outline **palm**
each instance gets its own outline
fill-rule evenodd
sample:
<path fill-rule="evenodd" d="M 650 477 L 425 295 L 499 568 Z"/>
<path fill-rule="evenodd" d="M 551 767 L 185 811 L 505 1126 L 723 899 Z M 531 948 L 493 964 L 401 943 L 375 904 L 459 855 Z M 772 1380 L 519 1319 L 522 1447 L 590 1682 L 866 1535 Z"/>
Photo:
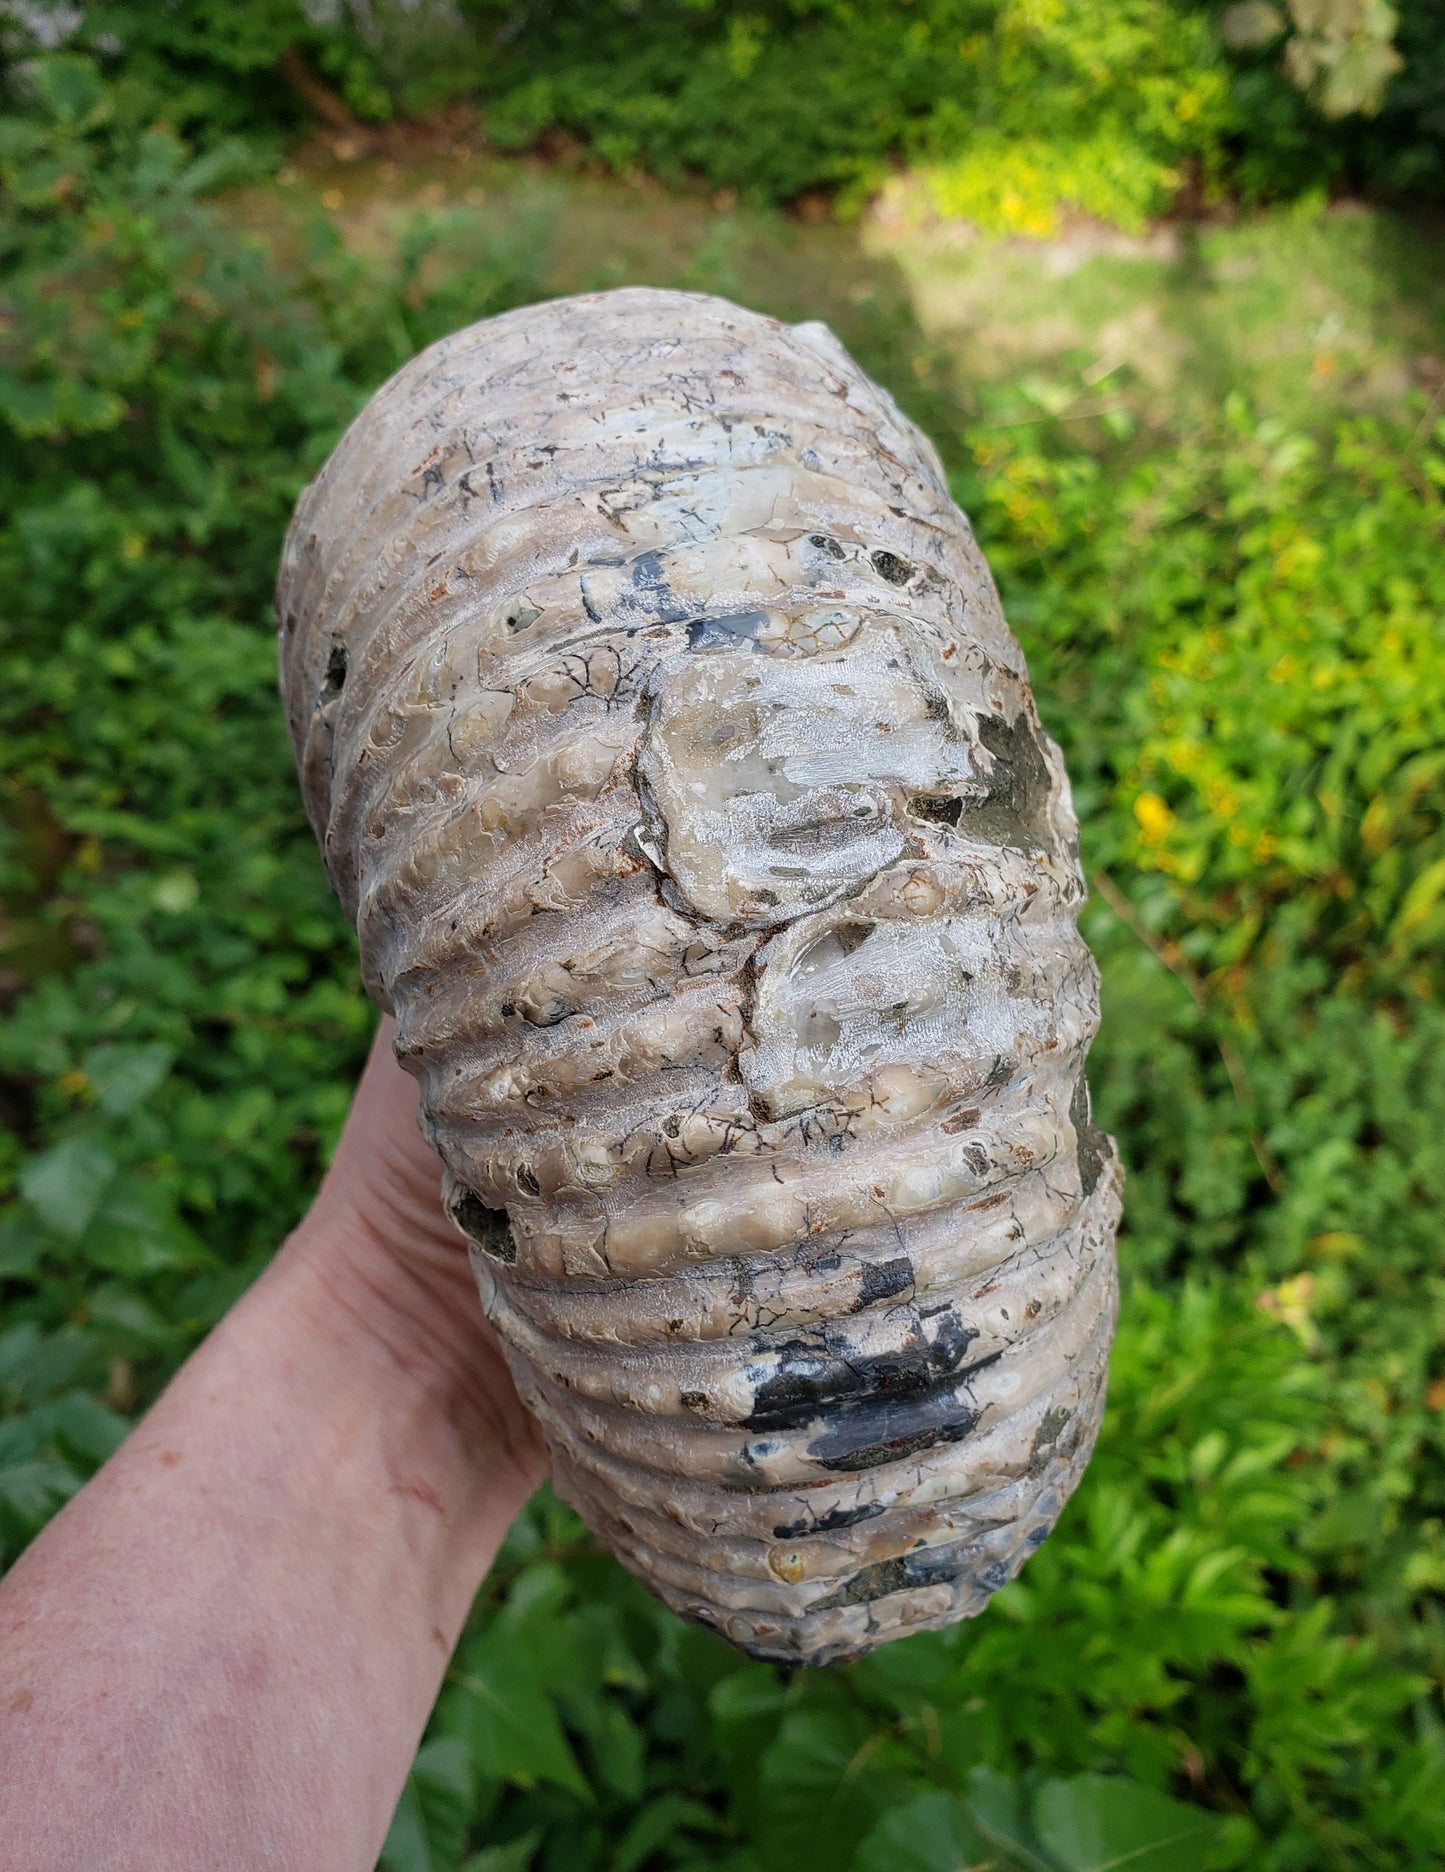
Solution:
<path fill-rule="evenodd" d="M 334 1295 L 341 1304 L 364 1307 L 365 1321 L 402 1365 L 431 1368 L 449 1384 L 459 1387 L 458 1407 L 481 1405 L 502 1440 L 535 1464 L 541 1451 L 537 1431 L 514 1389 L 496 1339 L 483 1314 L 470 1267 L 466 1245 L 441 1206 L 441 1163 L 417 1125 L 418 1087 L 392 1056 L 393 1019 L 383 1016 L 317 1206 L 345 1230 L 350 1251 L 347 1287 Z"/>

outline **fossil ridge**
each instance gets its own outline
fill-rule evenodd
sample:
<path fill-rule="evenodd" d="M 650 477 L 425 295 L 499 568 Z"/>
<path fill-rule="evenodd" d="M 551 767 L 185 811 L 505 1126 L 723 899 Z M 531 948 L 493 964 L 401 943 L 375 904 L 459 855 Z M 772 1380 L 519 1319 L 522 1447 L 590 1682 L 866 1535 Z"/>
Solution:
<path fill-rule="evenodd" d="M 821 1663 L 978 1612 L 1044 1538 L 1087 1461 L 1098 1426 L 1116 1304 L 1117 1154 L 1091 1120 L 1083 1063 L 1098 1017 L 1096 971 L 1075 927 L 1084 892 L 1069 790 L 984 562 L 928 442 L 819 324 L 789 327 L 708 296 L 637 289 L 553 301 L 482 322 L 429 347 L 376 393 L 297 505 L 278 586 L 283 691 L 307 804 L 336 891 L 357 929 L 367 990 L 397 1017 L 397 1057 L 420 1080 L 424 1128 L 445 1163 L 445 1194 L 522 1394 L 545 1430 L 559 1492 L 666 1603 L 762 1658 Z"/>

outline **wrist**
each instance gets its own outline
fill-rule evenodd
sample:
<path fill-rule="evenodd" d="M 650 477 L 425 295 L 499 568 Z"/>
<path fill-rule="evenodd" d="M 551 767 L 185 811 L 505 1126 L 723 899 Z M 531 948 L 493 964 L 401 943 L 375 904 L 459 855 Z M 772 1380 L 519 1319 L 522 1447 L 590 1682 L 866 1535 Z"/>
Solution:
<path fill-rule="evenodd" d="M 484 1316 L 463 1245 L 439 1240 L 411 1241 L 404 1256 L 375 1224 L 325 1190 L 263 1278 L 284 1286 L 287 1311 L 339 1396 L 370 1413 L 384 1432 L 380 1452 L 390 1490 L 439 1506 L 461 1549 L 484 1551 L 470 1595 L 504 1530 L 547 1474 L 547 1455 L 534 1421 L 517 1397 L 503 1358 Z"/>

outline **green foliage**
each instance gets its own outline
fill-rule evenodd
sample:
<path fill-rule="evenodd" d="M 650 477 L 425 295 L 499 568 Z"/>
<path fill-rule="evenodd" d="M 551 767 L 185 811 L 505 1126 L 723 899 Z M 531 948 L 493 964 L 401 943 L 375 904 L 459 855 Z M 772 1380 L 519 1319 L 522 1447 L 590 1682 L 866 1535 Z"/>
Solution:
<path fill-rule="evenodd" d="M 1222 130 L 1227 86 L 1207 23 L 1164 0 L 1080 0 L 1048 7 L 1031 0 L 921 0 L 915 5 L 790 5 L 779 1 L 752 9 L 712 6 L 621 10 L 603 3 L 559 11 L 517 40 L 499 67 L 487 124 L 494 139 L 527 142 L 552 124 L 581 135 L 619 170 L 643 166 L 673 180 L 695 171 L 713 183 L 780 199 L 822 186 L 859 192 L 875 186 L 898 151 L 923 163 L 939 208 L 990 224 L 1045 232 L 1064 203 L 1135 223 L 1178 189 L 1182 161 L 1209 156 Z"/>
<path fill-rule="evenodd" d="M 1441 804 L 1444 429 L 1422 405 L 1396 426 L 1347 423 L 1302 436 L 1259 422 L 1241 402 L 1162 434 L 978 409 L 966 422 L 929 406 L 1072 769 L 1097 896 L 1087 926 L 1106 975 L 1096 1101 L 1130 1163 L 1126 1298 L 1105 1432 L 1083 1489 L 1024 1575 L 974 1624 L 893 1645 L 854 1667 L 785 1679 L 667 1615 L 545 1493 L 520 1521 L 462 1643 L 383 1855 L 391 1871 L 949 1872 L 966 1863 L 1058 1872 L 1239 1866 L 1271 1872 L 1426 1864 L 1445 1830 L 1442 1424 L 1445 1293 L 1434 1242 L 1445 1197 L 1445 1026 L 1439 1008 L 1445 881 Z M 284 270 L 198 197 L 254 160 L 212 136 L 200 154 L 136 69 L 111 80 L 74 52 L 31 66 L 0 134 L 0 421 L 0 894 L 0 1071 L 0 1558 L 8 1560 L 92 1469 L 300 1213 L 339 1125 L 372 1021 L 298 801 L 275 694 L 269 588 L 291 503 L 371 386 L 437 332 L 538 291 L 526 245 L 434 280 L 445 219 L 418 219 L 389 262 L 349 260 L 319 219 Z M 869 358 L 916 407 L 923 387 L 887 364 L 917 347 L 907 332 Z"/>
<path fill-rule="evenodd" d="M 719 1864 L 759 1872 L 846 1866 L 952 1872 L 967 1852 L 1018 1872 L 1097 1872 L 1127 1851 L 1161 1872 L 1203 1871 L 1230 1842 L 1230 1823 L 1120 1774 L 1072 1774 L 1041 1767 L 1020 1777 L 989 1765 L 992 1757 L 1013 1760 L 980 1714 L 971 1679 L 979 1664 L 956 1634 L 905 1644 L 865 1666 L 785 1681 L 676 1621 L 593 1549 L 573 1517 L 544 1496 L 515 1529 L 489 1589 L 496 1610 L 472 1623 L 434 1720 L 434 1735 L 466 1751 L 446 1758 L 448 1790 L 466 1780 L 474 1822 L 495 1840 L 530 1842 L 548 1866 L 606 1866 L 619 1872 L 657 1863 L 688 1868 Z M 431 1865 L 426 1852 L 448 1851 L 449 1806 L 434 1792 L 435 1772 L 425 1750 L 382 1859 L 395 1872 Z M 1042 1676 L 1028 1616 L 1016 1612 L 998 1669 L 1023 1668 L 1030 1683 Z M 1035 1713 L 1020 1709 L 1016 1728 L 1027 1735 Z M 439 1814 L 424 1822 L 428 1797 Z"/>
<path fill-rule="evenodd" d="M 618 173 L 645 169 L 673 183 L 691 178 L 773 203 L 824 190 L 855 206 L 903 159 L 917 168 L 932 207 L 996 230 L 1045 235 L 1078 210 L 1135 229 L 1181 195 L 1297 196 L 1331 180 L 1383 191 L 1436 195 L 1445 184 L 1445 0 L 1244 0 L 752 0 L 569 0 L 565 6 L 513 0 L 111 0 L 81 10 L 51 9 L 58 22 L 42 36 L 121 65 L 157 102 L 165 121 L 206 142 L 235 129 L 285 131 L 306 119 L 319 76 L 344 107 L 370 123 L 474 95 L 494 146 L 512 150 L 565 134 Z M 27 49 L 15 17 L 0 26 L 0 48 Z"/>
<path fill-rule="evenodd" d="M 303 0 L 90 0 L 82 9 L 54 0 L 34 0 L 34 4 L 9 8 L 0 17 L 0 52 L 19 62 L 33 52 L 63 49 L 93 59 L 120 81 L 119 94 L 142 99 L 155 116 L 205 145 L 236 131 L 267 140 L 306 123 L 308 114 L 300 93 L 277 72 L 289 53 L 310 62 L 358 116 L 384 120 L 394 108 L 377 47 L 368 42 L 347 5 Z"/>
<path fill-rule="evenodd" d="M 486 54 L 479 68 L 490 134 L 505 147 L 563 129 L 619 171 L 642 167 L 674 181 L 688 174 L 769 200 L 786 200 L 812 189 L 841 189 L 845 204 L 874 188 L 899 156 L 921 167 L 934 207 L 993 229 L 1044 234 L 1070 209 L 1136 228 L 1190 185 L 1239 190 L 1252 198 L 1306 191 L 1335 173 L 1369 187 L 1437 193 L 1445 178 L 1445 5 L 1435 0 L 1289 0 L 1289 6 L 1221 6 L 1205 0 L 692 0 L 682 7 L 663 0 L 587 0 L 559 8 L 521 8 L 509 0 L 467 0 Z M 1255 15 L 1253 32 L 1230 31 L 1242 15 Z"/>
<path fill-rule="evenodd" d="M 5 1025 L 0 1052 L 9 1087 L 0 1185 L 23 1198 L 0 1222 L 0 1271 L 24 1287 L 6 1295 L 0 1382 L 9 1410 L 0 1495 L 0 1550 L 8 1555 L 77 1475 L 99 1432 L 77 1412 L 89 1394 L 127 1405 L 218 1315 L 300 1206 L 341 1117 L 369 1027 L 340 925 L 293 798 L 276 706 L 269 599 L 280 535 L 296 496 L 370 386 L 443 328 L 515 301 L 529 280 L 504 253 L 430 300 L 417 285 L 435 223 L 419 224 L 388 278 L 354 268 L 320 219 L 298 279 L 285 281 L 195 199 L 217 171 L 81 60 L 62 54 L 31 75 L 32 111 L 0 127 L 0 246 L 6 276 L 0 410 L 10 429 L 0 468 L 5 836 L 1 845 L 10 995 L 27 990 Z M 54 1411 L 94 1433 L 46 1455 Z"/>
<path fill-rule="evenodd" d="M 487 96 L 489 131 L 500 144 L 522 145 L 556 129 L 576 135 L 614 169 L 647 168 L 674 181 L 687 174 L 776 201 L 814 189 L 841 189 L 845 204 L 873 187 L 899 155 L 922 168 L 934 206 L 995 229 L 1041 234 L 1072 209 L 1135 227 L 1191 184 L 1242 191 L 1250 199 L 1306 191 L 1333 174 L 1379 189 L 1437 193 L 1445 178 L 1445 8 L 1440 0 L 1290 0 L 1288 5 L 1221 6 L 1208 0 L 693 0 L 681 7 L 658 0 L 588 0 L 562 8 L 528 8 L 506 0 L 466 0 L 482 52 L 475 77 Z M 1255 16 L 1241 38 L 1239 16 Z"/>
<path fill-rule="evenodd" d="M 1280 6 L 1250 1 L 1214 10 L 1229 56 L 1233 124 L 1231 178 L 1246 198 L 1296 194 L 1331 178 L 1380 192 L 1438 197 L 1445 177 L 1445 0 L 1291 0 Z"/>

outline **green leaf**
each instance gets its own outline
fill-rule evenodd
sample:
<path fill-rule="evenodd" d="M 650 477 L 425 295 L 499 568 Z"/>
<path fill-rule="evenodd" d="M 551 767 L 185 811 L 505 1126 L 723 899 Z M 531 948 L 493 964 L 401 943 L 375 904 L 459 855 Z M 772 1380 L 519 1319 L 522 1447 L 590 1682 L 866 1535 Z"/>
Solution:
<path fill-rule="evenodd" d="M 632 1872 L 664 1844 L 678 1841 L 684 1833 L 719 1833 L 725 1825 L 713 1810 L 681 1794 L 668 1793 L 644 1806 L 631 1822 L 614 1849 L 609 1872 Z"/>
<path fill-rule="evenodd" d="M 590 1803 L 593 1796 L 562 1727 L 556 1708 L 547 1691 L 537 1682 L 526 1647 L 510 1641 L 510 1634 L 492 1633 L 483 1654 L 464 1672 L 453 1672 L 452 1680 L 466 1696 L 471 1757 L 478 1773 L 528 1786 L 547 1780 Z"/>
<path fill-rule="evenodd" d="M 922 1793 L 886 1814 L 860 1844 L 851 1872 L 963 1872 L 986 1858 L 989 1849 L 964 1800 L 939 1792 Z"/>
<path fill-rule="evenodd" d="M 176 1324 L 165 1317 L 155 1306 L 120 1282 L 108 1281 L 92 1293 L 88 1306 L 89 1318 L 97 1324 L 110 1328 L 124 1340 L 134 1342 L 136 1351 L 151 1352 L 175 1342 L 178 1332 Z"/>
<path fill-rule="evenodd" d="M 645 1745 L 643 1734 L 625 1711 L 612 1699 L 603 1696 L 596 1699 L 601 1706 L 595 1718 L 586 1726 L 586 1736 L 599 1779 L 621 1798 L 630 1802 L 640 1799 L 644 1789 Z"/>
<path fill-rule="evenodd" d="M 453 1872 L 465 1844 L 472 1799 L 472 1785 L 466 1749 L 456 1738 L 442 1737 L 427 1742 L 418 1752 L 382 1850 L 380 1863 L 390 1872 Z"/>
<path fill-rule="evenodd" d="M 254 174 L 258 166 L 256 153 L 253 147 L 240 138 L 228 138 L 204 155 L 190 162 L 177 178 L 177 191 L 190 196 L 212 193 L 222 188 L 235 185 Z"/>
<path fill-rule="evenodd" d="M 1217 1816 L 1185 1804 L 1124 1777 L 1084 1774 L 1072 1779 L 1045 1782 L 1035 1798 L 1034 1816 L 1040 1838 L 1068 1872 L 1204 1872 L 1222 1824 Z"/>
<path fill-rule="evenodd" d="M 860 1838 L 871 1830 L 888 1795 L 888 1769 L 897 1767 L 886 1755 L 884 1739 L 865 1719 L 832 1710 L 801 1710 L 786 1717 L 763 1762 L 758 1793 L 757 1846 L 769 1872 L 833 1872 L 847 1863 Z"/>
<path fill-rule="evenodd" d="M 742 1664 L 734 1667 L 713 1686 L 708 1698 L 709 1709 L 718 1722 L 743 1724 L 750 1727 L 782 1711 L 787 1701 L 787 1691 L 776 1672 L 760 1665 Z"/>
<path fill-rule="evenodd" d="M 513 1840 L 488 1847 L 469 1857 L 463 1864 L 459 1872 L 528 1872 L 534 1861 L 540 1836 L 539 1831 L 533 1830 Z"/>
<path fill-rule="evenodd" d="M 49 1239 L 37 1217 L 17 1205 L 0 1218 L 0 1279 L 27 1279 L 34 1275 Z"/>
<path fill-rule="evenodd" d="M 82 1063 L 82 1069 L 94 1090 L 98 1107 L 106 1116 L 121 1116 L 146 1100 L 164 1080 L 174 1059 L 174 1050 L 156 1043 L 104 1045 L 88 1053 Z"/>
<path fill-rule="evenodd" d="M 38 1521 L 45 1519 L 79 1487 L 81 1479 L 72 1469 L 53 1460 L 37 1458 L 5 1464 L 0 1462 L 0 1499 L 27 1520 Z"/>
<path fill-rule="evenodd" d="M 193 856 L 197 847 L 194 835 L 169 824 L 147 820 L 143 815 L 117 809 L 97 807 L 72 810 L 65 815 L 67 828 L 79 834 L 92 836 L 111 842 L 130 845 L 139 850 L 157 856 Z"/>
<path fill-rule="evenodd" d="M 128 1433 L 131 1426 L 125 1417 L 84 1392 L 76 1391 L 57 1398 L 36 1411 L 32 1420 L 42 1424 L 47 1435 L 52 1435 L 94 1468 L 107 1460 Z"/>
<path fill-rule="evenodd" d="M 8 1390 L 17 1403 L 33 1406 L 53 1400 L 76 1382 L 77 1375 L 91 1359 L 91 1343 L 85 1331 L 72 1324 L 44 1334 L 33 1320 L 23 1320 L 0 1333 L 0 1394 Z M 6 1428 L 6 1420 L 0 1416 L 0 1437 Z M 19 1421 L 34 1424 L 33 1416 Z"/>
<path fill-rule="evenodd" d="M 1027 1787 L 987 1766 L 976 1766 L 967 1774 L 967 1802 L 971 1819 L 991 1849 L 1002 1854 L 1009 1865 L 1023 1872 L 1062 1872 L 1035 1831 Z"/>
<path fill-rule="evenodd" d="M 75 1138 L 63 1142 L 24 1166 L 18 1179 L 20 1190 L 46 1223 L 61 1237 L 76 1242 L 87 1228 L 116 1169 L 115 1162 L 102 1147 L 86 1139 Z"/>
<path fill-rule="evenodd" d="M 69 128 L 79 128 L 96 112 L 104 96 L 104 85 L 95 67 L 88 59 L 72 54 L 59 54 L 36 61 L 30 80 L 35 92 L 55 119 Z"/>
<path fill-rule="evenodd" d="M 175 870 L 162 875 L 152 885 L 151 900 L 158 909 L 173 915 L 183 914 L 198 902 L 200 895 L 200 885 L 193 872 L 186 870 Z"/>
<path fill-rule="evenodd" d="M 86 1259 L 93 1265 L 123 1277 L 133 1278 L 167 1268 L 205 1266 L 209 1254 L 197 1235 L 180 1220 L 170 1194 L 149 1177 L 123 1171 L 106 1188 L 83 1237 L 81 1247 Z"/>

